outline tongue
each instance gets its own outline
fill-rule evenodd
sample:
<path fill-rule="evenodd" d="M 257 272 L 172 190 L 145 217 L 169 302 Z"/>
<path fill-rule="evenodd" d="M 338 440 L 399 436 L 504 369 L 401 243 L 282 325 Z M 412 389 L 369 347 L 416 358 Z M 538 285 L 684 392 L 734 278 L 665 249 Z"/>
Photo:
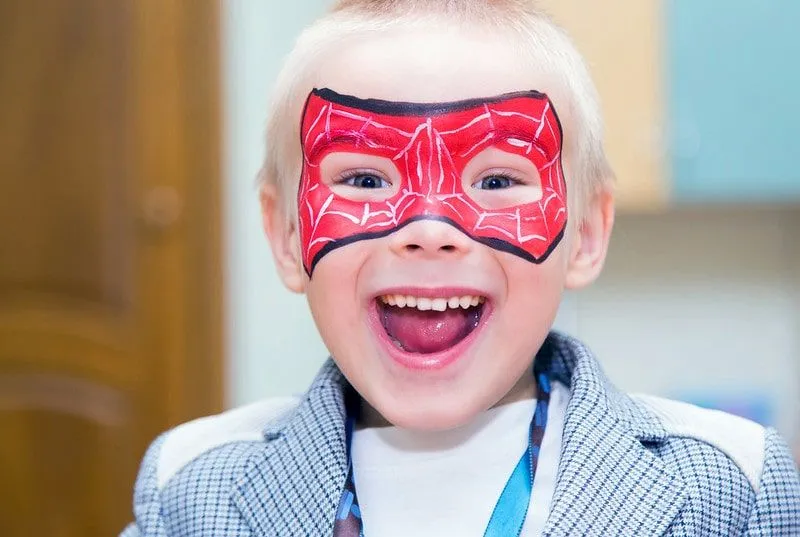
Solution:
<path fill-rule="evenodd" d="M 448 309 L 444 312 L 432 311 L 421 311 L 414 308 L 400 308 L 389 306 L 383 306 L 383 323 L 388 335 L 396 341 L 408 352 L 427 354 L 442 351 L 451 347 L 466 337 L 477 324 L 479 315 L 478 308 L 460 309 Z"/>

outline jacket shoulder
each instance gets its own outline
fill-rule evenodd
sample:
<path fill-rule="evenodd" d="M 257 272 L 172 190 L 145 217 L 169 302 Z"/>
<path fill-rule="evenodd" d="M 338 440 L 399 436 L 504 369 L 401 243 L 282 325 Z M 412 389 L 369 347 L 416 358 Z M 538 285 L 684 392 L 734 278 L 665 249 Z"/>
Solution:
<path fill-rule="evenodd" d="M 709 459 L 704 468 L 710 471 L 718 469 L 711 460 L 721 456 L 729 460 L 747 481 L 755 493 L 759 491 L 767 446 L 767 429 L 752 421 L 720 411 L 707 409 L 686 403 L 653 396 L 636 394 L 631 397 L 656 417 L 672 440 L 671 444 L 678 449 L 683 448 L 686 457 L 705 458 Z M 703 465 L 703 461 L 695 461 L 695 465 Z"/>
<path fill-rule="evenodd" d="M 161 489 L 174 477 L 188 466 L 208 457 L 212 458 L 222 448 L 235 451 L 247 450 L 249 444 L 259 444 L 264 442 L 263 430 L 271 423 L 281 418 L 296 406 L 297 398 L 270 398 L 225 412 L 221 414 L 197 419 L 183 424 L 166 433 L 158 441 L 158 455 L 155 459 L 156 486 Z"/>
<path fill-rule="evenodd" d="M 219 414 L 185 423 L 161 435 L 149 447 L 140 468 L 134 493 L 134 507 L 135 521 L 124 535 L 158 537 L 174 534 L 192 534 L 237 535 L 242 523 L 231 503 L 231 490 L 252 455 L 268 445 L 263 430 L 292 411 L 298 400 L 291 398 L 265 400 Z"/>
<path fill-rule="evenodd" d="M 776 431 L 740 417 L 680 402 L 649 396 L 635 395 L 633 399 L 660 422 L 668 436 L 666 441 L 652 448 L 662 461 L 688 484 L 690 508 L 684 510 L 676 528 L 682 525 L 693 530 L 688 534 L 739 534 L 745 532 L 749 535 L 791 536 L 800 535 L 800 475 L 786 443 Z"/>

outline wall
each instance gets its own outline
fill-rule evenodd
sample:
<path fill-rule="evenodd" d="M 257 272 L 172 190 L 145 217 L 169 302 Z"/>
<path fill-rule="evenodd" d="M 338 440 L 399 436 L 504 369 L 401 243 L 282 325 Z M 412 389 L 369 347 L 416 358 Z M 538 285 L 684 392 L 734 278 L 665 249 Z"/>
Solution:
<path fill-rule="evenodd" d="M 588 342 L 601 358 L 610 376 L 624 389 L 690 399 L 701 397 L 766 398 L 773 410 L 774 422 L 787 436 L 799 434 L 800 398 L 800 251 L 796 234 L 800 229 L 800 212 L 760 209 L 719 209 L 706 211 L 684 210 L 657 216 L 623 216 L 618 219 L 608 263 L 598 284 L 578 295 L 576 317 L 577 334 Z"/>
<path fill-rule="evenodd" d="M 696 398 L 698 394 L 720 396 L 747 393 L 756 397 L 766 394 L 775 411 L 773 420 L 787 436 L 800 433 L 800 286 L 800 245 L 794 235 L 800 228 L 800 213 L 787 211 L 718 209 L 710 212 L 689 210 L 654 216 L 619 216 L 608 265 L 601 280 L 590 290 L 566 297 L 557 325 L 585 339 L 599 355 L 612 378 L 626 389 L 675 397 Z M 289 295 L 275 276 L 271 257 L 260 227 L 254 179 L 262 156 L 263 121 L 270 87 L 281 60 L 300 28 L 324 9 L 325 0 L 298 2 L 287 12 L 284 2 L 229 0 L 224 3 L 226 14 L 227 197 L 228 293 L 229 405 L 237 405 L 266 396 L 301 392 L 326 356 L 302 297 Z"/>
<path fill-rule="evenodd" d="M 226 126 L 226 184 L 227 302 L 227 354 L 230 358 L 228 375 L 228 405 L 235 406 L 267 395 L 300 391 L 325 358 L 325 350 L 315 332 L 303 298 L 291 295 L 283 288 L 274 271 L 271 255 L 261 229 L 255 180 L 263 156 L 264 121 L 271 87 L 282 61 L 300 30 L 322 12 L 327 2 L 320 0 L 306 0 L 289 4 L 273 0 L 227 0 L 222 3 L 224 19 L 224 55 Z"/>

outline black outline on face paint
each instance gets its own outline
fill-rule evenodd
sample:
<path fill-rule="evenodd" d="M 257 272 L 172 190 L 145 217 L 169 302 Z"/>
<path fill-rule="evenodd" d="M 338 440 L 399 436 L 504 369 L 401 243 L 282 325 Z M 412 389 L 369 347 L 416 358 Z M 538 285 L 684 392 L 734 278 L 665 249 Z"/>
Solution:
<path fill-rule="evenodd" d="M 343 95 L 327 88 L 312 90 L 312 94 L 332 103 L 369 112 L 393 116 L 434 116 L 461 111 L 506 101 L 517 98 L 530 98 L 538 100 L 545 100 L 549 99 L 546 94 L 533 90 L 507 93 L 487 98 L 477 98 L 441 103 L 418 103 L 398 101 L 389 101 L 377 99 L 364 99 L 353 96 Z M 559 120 L 558 125 L 562 135 L 561 125 Z M 554 115 L 558 118 L 553 106 Z"/>
<path fill-rule="evenodd" d="M 523 249 L 503 240 L 495 238 L 474 237 L 450 218 L 433 215 L 420 215 L 409 219 L 394 228 L 377 232 L 356 234 L 327 244 L 314 256 L 310 269 L 306 266 L 306 271 L 310 278 L 314 269 L 323 256 L 338 248 L 360 241 L 381 238 L 391 234 L 414 222 L 427 220 L 447 223 L 476 242 L 483 244 L 497 250 L 509 253 L 535 264 L 540 264 L 544 262 L 560 243 L 565 233 L 566 223 L 564 227 L 555 238 L 546 252 L 538 259 Z"/>
<path fill-rule="evenodd" d="M 340 94 L 328 88 L 314 88 L 306 99 L 301 116 L 300 143 L 303 160 L 303 168 L 305 168 L 305 148 L 303 144 L 302 126 L 311 96 L 315 95 L 332 103 L 370 112 L 393 116 L 432 116 L 461 111 L 518 98 L 531 98 L 539 100 L 549 100 L 548 95 L 535 90 L 512 92 L 488 98 L 477 98 L 441 103 L 418 103 L 372 99 L 363 99 L 358 97 Z M 545 252 L 538 258 L 521 248 L 501 239 L 478 237 L 473 236 L 450 218 L 433 215 L 422 215 L 411 218 L 391 229 L 370 233 L 360 233 L 328 243 L 320 249 L 314 257 L 310 267 L 303 266 L 310 280 L 316 266 L 325 255 L 338 248 L 360 241 L 385 237 L 416 221 L 429 220 L 447 223 L 476 242 L 497 250 L 515 255 L 534 264 L 543 264 L 563 240 L 569 221 L 568 213 L 563 227 Z M 564 132 L 560 118 L 551 101 L 551 109 L 556 121 L 560 136 L 559 154 L 563 155 Z M 299 181 L 298 183 L 298 203 L 299 199 Z"/>

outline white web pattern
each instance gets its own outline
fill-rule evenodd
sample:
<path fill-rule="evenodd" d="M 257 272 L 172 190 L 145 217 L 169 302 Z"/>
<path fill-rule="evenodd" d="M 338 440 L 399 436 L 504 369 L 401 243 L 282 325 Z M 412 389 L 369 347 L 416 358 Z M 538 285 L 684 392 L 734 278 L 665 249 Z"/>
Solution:
<path fill-rule="evenodd" d="M 374 117 L 342 109 L 329 102 L 322 105 L 304 136 L 304 155 L 314 154 L 315 148 L 337 136 L 346 136 L 356 147 L 389 155 L 405 179 L 400 191 L 390 199 L 378 202 L 356 202 L 336 196 L 326 186 L 311 180 L 310 171 L 318 166 L 306 158 L 300 199 L 305 201 L 304 230 L 307 262 L 325 244 L 341 239 L 325 231 L 332 229 L 353 228 L 348 235 L 359 233 L 377 233 L 397 227 L 411 210 L 412 215 L 435 215 L 449 218 L 474 237 L 485 237 L 501 239 L 532 253 L 533 257 L 543 254 L 566 220 L 566 203 L 560 146 L 547 162 L 540 163 L 547 155 L 537 142 L 543 134 L 560 142 L 560 129 L 549 114 L 551 103 L 546 101 L 540 115 L 536 116 L 486 105 L 461 126 L 440 130 L 435 127 L 433 118 L 426 118 L 411 129 L 405 130 L 376 121 Z M 491 145 L 530 158 L 533 151 L 538 153 L 542 195 L 537 201 L 498 210 L 486 210 L 463 192 L 456 161 L 463 163 Z M 518 137 L 504 137 L 494 125 L 497 118 L 510 118 L 525 125 L 525 131 L 534 133 L 529 141 Z M 469 133 L 486 133 L 469 147 L 459 148 Z M 347 125 L 345 129 L 331 127 L 341 123 Z M 448 148 L 459 147 L 455 156 Z M 558 230 L 551 235 L 550 228 L 554 224 Z"/>

